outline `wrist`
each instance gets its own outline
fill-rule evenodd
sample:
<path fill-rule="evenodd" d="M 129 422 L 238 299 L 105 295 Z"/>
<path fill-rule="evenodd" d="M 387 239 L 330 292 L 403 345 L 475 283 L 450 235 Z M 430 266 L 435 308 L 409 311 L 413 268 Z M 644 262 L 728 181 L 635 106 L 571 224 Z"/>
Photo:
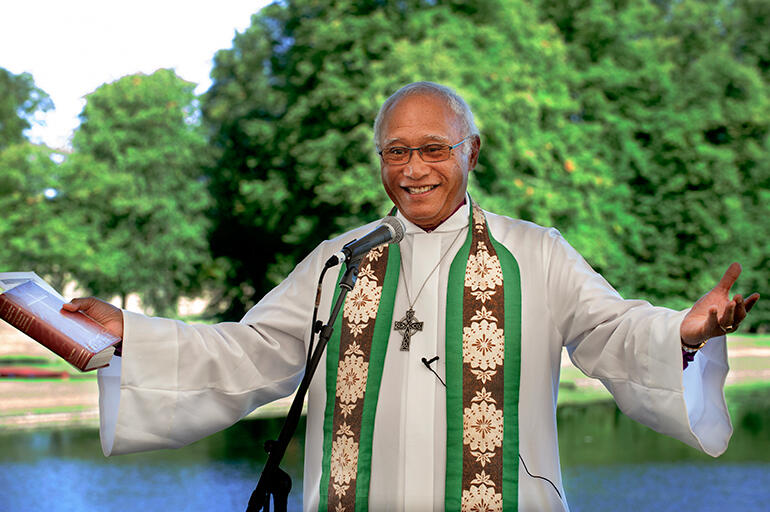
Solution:
<path fill-rule="evenodd" d="M 680 338 L 681 348 L 687 352 L 696 352 L 702 348 L 709 341 L 707 339 L 701 342 L 694 344 L 689 344 L 685 342 L 682 338 Z"/>

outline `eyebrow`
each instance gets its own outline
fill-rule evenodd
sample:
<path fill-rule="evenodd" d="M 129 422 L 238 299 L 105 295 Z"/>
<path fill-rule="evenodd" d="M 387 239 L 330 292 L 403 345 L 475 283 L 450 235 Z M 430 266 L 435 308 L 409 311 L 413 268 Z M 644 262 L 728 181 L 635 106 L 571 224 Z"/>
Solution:
<path fill-rule="evenodd" d="M 440 142 L 449 144 L 449 140 L 447 137 L 439 135 L 430 134 L 422 137 L 425 142 L 423 142 L 419 145 L 421 146 L 432 141 L 435 142 Z M 385 140 L 382 147 L 387 147 L 394 143 L 399 142 L 402 144 L 406 145 L 401 138 L 396 137 Z"/>

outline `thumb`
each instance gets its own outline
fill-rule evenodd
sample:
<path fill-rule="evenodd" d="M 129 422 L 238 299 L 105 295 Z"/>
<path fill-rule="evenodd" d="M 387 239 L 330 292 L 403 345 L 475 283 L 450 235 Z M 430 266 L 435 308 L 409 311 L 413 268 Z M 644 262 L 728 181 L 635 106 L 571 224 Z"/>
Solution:
<path fill-rule="evenodd" d="M 76 298 L 62 305 L 62 309 L 69 312 L 75 312 L 80 311 L 105 327 L 108 331 L 117 336 L 122 338 L 123 334 L 123 314 L 121 310 L 115 306 L 111 304 L 94 297 L 88 297 L 86 298 Z"/>
<path fill-rule="evenodd" d="M 72 299 L 69 303 L 65 303 L 62 305 L 62 309 L 72 312 L 81 311 L 87 311 L 94 307 L 94 303 L 99 302 L 98 300 L 92 297 L 88 297 L 86 298 L 76 298 Z"/>
<path fill-rule="evenodd" d="M 738 263 L 734 261 L 728 268 L 720 280 L 716 287 L 725 291 L 728 292 L 732 286 L 736 281 L 740 275 L 742 270 L 742 266 Z"/>

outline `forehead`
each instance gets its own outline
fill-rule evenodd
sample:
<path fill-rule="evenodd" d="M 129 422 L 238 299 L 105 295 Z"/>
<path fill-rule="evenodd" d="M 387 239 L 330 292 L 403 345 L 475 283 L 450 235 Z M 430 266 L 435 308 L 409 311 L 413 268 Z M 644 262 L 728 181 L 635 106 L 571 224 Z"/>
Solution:
<path fill-rule="evenodd" d="M 417 94 L 403 97 L 389 109 L 383 123 L 382 136 L 382 145 L 397 141 L 416 143 L 429 140 L 441 140 L 450 141 L 460 136 L 461 129 L 459 117 L 441 97 L 425 94 Z"/>

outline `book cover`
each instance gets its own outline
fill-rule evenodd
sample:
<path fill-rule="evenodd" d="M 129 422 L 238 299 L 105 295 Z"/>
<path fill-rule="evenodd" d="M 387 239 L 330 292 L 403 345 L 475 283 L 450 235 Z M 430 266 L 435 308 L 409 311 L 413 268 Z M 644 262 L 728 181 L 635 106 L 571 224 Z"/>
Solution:
<path fill-rule="evenodd" d="M 37 341 L 64 359 L 80 371 L 87 371 L 106 366 L 114 353 L 115 346 L 121 339 L 109 333 L 100 324 L 81 312 L 70 312 L 61 310 L 64 301 L 34 281 L 28 281 L 0 294 L 0 318 Z"/>

